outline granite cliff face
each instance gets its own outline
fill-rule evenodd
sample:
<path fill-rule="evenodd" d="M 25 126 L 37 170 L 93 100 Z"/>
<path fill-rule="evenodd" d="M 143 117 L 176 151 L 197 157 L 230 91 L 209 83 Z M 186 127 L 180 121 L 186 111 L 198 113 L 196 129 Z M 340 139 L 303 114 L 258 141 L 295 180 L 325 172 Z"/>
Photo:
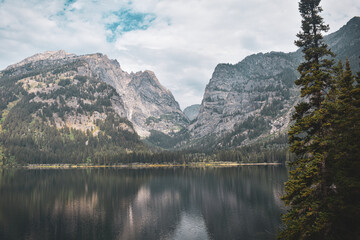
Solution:
<path fill-rule="evenodd" d="M 10 66 L 5 69 L 6 72 L 10 72 L 14 75 L 26 74 L 29 71 L 36 68 L 40 69 L 49 67 L 54 68 L 52 71 L 57 72 L 56 68 L 69 67 L 75 75 L 89 77 L 106 83 L 115 88 L 119 96 L 111 102 L 113 106 L 119 116 L 124 117 L 131 121 L 136 131 L 142 137 L 148 137 L 152 129 L 166 134 L 175 133 L 188 125 L 188 120 L 181 110 L 170 91 L 165 88 L 161 85 L 153 72 L 149 71 L 139 72 L 130 74 L 122 70 L 119 64 L 116 60 L 111 60 L 105 55 L 99 53 L 80 56 L 69 54 L 61 50 L 62 51 L 48 52 L 37 54 L 18 63 Z"/>
<path fill-rule="evenodd" d="M 296 68 L 298 64 L 298 60 L 297 54 L 288 54 L 277 52 L 270 52 L 272 53 L 251 55 L 236 65 L 226 64 L 219 64 L 216 68 L 210 81 L 206 87 L 204 97 L 196 121 L 189 126 L 190 135 L 193 139 L 202 138 L 208 136 L 212 136 L 218 139 L 228 137 L 226 144 L 231 146 L 240 144 L 244 141 L 247 142 L 262 135 L 265 131 L 270 132 L 276 132 L 285 130 L 290 120 L 290 115 L 291 109 L 298 98 L 297 90 L 294 85 L 293 81 L 297 78 Z"/>
<path fill-rule="evenodd" d="M 302 59 L 302 54 L 300 50 L 292 53 L 271 52 L 265 54 L 261 53 L 249 56 L 237 64 L 218 64 L 206 88 L 197 119 L 188 126 L 192 146 L 219 147 L 234 147 L 251 143 L 262 137 L 285 133 L 290 121 L 291 111 L 299 99 L 299 91 L 294 82 L 298 78 L 297 68 Z M 352 62 L 352 70 L 359 71 L 360 41 L 360 17 L 354 17 L 341 29 L 325 37 L 324 40 L 340 60 L 344 61 L 348 57 Z"/>
<path fill-rule="evenodd" d="M 200 108 L 201 105 L 199 104 L 196 104 L 189 106 L 184 109 L 183 112 L 188 118 L 191 121 L 193 121 L 197 116 L 199 112 Z"/>

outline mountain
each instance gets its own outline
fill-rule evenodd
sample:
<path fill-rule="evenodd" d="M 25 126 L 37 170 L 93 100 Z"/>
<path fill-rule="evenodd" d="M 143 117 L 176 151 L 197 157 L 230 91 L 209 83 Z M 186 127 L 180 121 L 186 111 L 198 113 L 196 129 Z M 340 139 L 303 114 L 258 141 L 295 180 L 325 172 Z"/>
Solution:
<path fill-rule="evenodd" d="M 257 138 L 265 132 L 273 133 L 285 130 L 290 120 L 291 110 L 298 98 L 298 91 L 293 82 L 297 76 L 296 68 L 298 64 L 297 58 L 297 54 L 289 54 L 278 52 L 272 52 L 264 54 L 260 53 L 255 55 L 248 56 L 242 61 L 235 65 L 227 64 L 219 64 L 216 68 L 209 83 L 206 87 L 203 99 L 197 119 L 189 126 L 189 130 L 192 141 L 199 140 L 203 138 L 206 143 L 218 148 L 237 146 L 248 143 L 252 140 Z"/>
<path fill-rule="evenodd" d="M 88 55 L 76 57 L 76 58 L 85 60 L 86 64 L 84 68 L 79 69 L 79 75 L 94 76 L 114 87 L 122 99 L 124 106 L 125 114 L 128 120 L 132 122 L 137 133 L 142 137 L 146 137 L 150 135 L 150 131 L 153 130 L 167 134 L 175 133 L 188 126 L 188 121 L 186 117 L 180 109 L 179 105 L 174 98 L 171 92 L 160 84 L 154 73 L 150 71 L 139 72 L 130 74 L 122 70 L 119 64 L 116 60 L 109 60 L 105 55 L 99 54 Z"/>
<path fill-rule="evenodd" d="M 191 121 L 193 121 L 197 116 L 199 112 L 200 106 L 200 104 L 195 104 L 190 106 L 189 106 L 184 109 L 183 112 L 188 118 Z"/>
<path fill-rule="evenodd" d="M 237 64 L 218 64 L 206 88 L 197 118 L 188 127 L 190 142 L 186 146 L 205 149 L 214 148 L 222 149 L 246 145 L 262 139 L 270 139 L 285 133 L 288 128 L 293 107 L 299 100 L 299 89 L 294 83 L 298 76 L 297 67 L 302 60 L 302 53 L 300 49 L 298 51 L 290 53 L 275 52 L 255 54 L 247 57 Z M 337 59 L 344 61 L 348 57 L 352 62 L 352 70 L 359 71 L 360 41 L 360 17 L 354 17 L 341 29 L 325 37 L 325 41 L 337 56 Z"/>
<path fill-rule="evenodd" d="M 180 147 L 207 151 L 232 148 L 266 141 L 282 145 L 286 144 L 286 135 L 293 107 L 299 100 L 299 89 L 293 82 L 298 76 L 296 69 L 303 57 L 300 50 L 290 53 L 275 52 L 254 54 L 235 64 L 218 64 L 205 90 L 204 97 L 200 106 L 191 106 L 185 110 L 188 117 L 181 111 L 171 92 L 161 85 L 153 72 L 147 71 L 128 73 L 122 70 L 119 63 L 100 53 L 76 56 L 61 50 L 37 54 L 10 66 L 0 72 L 0 166 L 5 156 L 10 161 L 19 159 L 25 163 L 38 162 L 84 162 L 107 163 L 117 161 L 132 161 L 150 151 L 141 138 L 149 145 L 166 149 L 171 149 Z M 323 38 L 341 61 L 350 58 L 354 72 L 360 70 L 357 60 L 360 53 L 360 17 L 355 17 L 339 30 Z"/>
<path fill-rule="evenodd" d="M 81 163 L 85 162 L 104 163 L 109 160 L 119 158 L 131 151 L 148 151 L 135 131 L 132 123 L 126 119 L 124 105 L 120 96 L 113 87 L 93 77 L 80 75 L 78 69 L 83 67 L 85 63 L 64 53 L 57 52 L 56 56 L 64 56 L 72 59 L 66 62 L 61 59 L 41 60 L 44 55 L 37 55 L 18 64 L 10 67 L 0 73 L 0 112 L 1 116 L 0 125 L 0 165 L 5 159 L 7 164 L 18 163 Z M 31 61 L 35 58 L 39 61 Z"/>
<path fill-rule="evenodd" d="M 360 37 L 360 17 L 353 17 L 347 24 L 342 27 L 337 31 L 324 37 L 325 42 L 327 43 L 333 52 L 337 55 L 336 57 L 344 62 L 348 56 L 350 61 L 351 67 L 354 72 L 360 71 L 360 43 L 359 45 Z"/>
<path fill-rule="evenodd" d="M 108 59 L 105 55 L 99 53 L 79 56 L 61 50 L 47 52 L 34 55 L 8 67 L 0 73 L 0 161 L 6 155 L 8 159 L 15 159 L 24 163 L 78 162 L 92 161 L 97 163 L 117 159 L 124 159 L 133 152 L 149 152 L 148 148 L 140 141 L 140 137 L 150 136 L 150 132 L 167 135 L 176 133 L 186 127 L 188 123 L 188 119 L 182 112 L 170 91 L 161 85 L 153 72 L 149 71 L 130 73 L 123 71 L 117 61 Z"/>
<path fill-rule="evenodd" d="M 40 68 L 53 66 L 55 72 L 57 67 L 74 65 L 72 70 L 76 75 L 94 78 L 106 83 L 115 88 L 119 96 L 119 101 L 114 106 L 118 114 L 132 122 L 137 133 L 142 137 L 146 137 L 150 135 L 150 130 L 155 130 L 167 134 L 176 132 L 187 126 L 188 122 L 186 117 L 180 109 L 179 105 L 174 98 L 171 92 L 160 84 L 154 73 L 150 71 L 139 72 L 130 74 L 122 70 L 119 63 L 115 60 L 111 60 L 105 55 L 99 53 L 79 56 L 73 54 L 69 54 L 62 50 L 58 51 L 37 54 L 22 61 L 6 68 L 5 72 L 12 71 L 14 75 L 21 74 L 26 74 L 28 68 Z"/>

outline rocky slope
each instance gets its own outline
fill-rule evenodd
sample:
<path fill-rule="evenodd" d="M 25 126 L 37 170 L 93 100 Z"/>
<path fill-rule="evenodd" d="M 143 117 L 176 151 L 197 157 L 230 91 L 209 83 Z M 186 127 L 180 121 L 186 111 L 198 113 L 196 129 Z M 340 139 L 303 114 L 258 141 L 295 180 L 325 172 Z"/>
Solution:
<path fill-rule="evenodd" d="M 265 54 L 261 53 L 249 56 L 237 64 L 219 64 L 216 68 L 209 83 L 206 87 L 202 103 L 197 118 L 188 128 L 191 138 L 191 145 L 199 147 L 235 147 L 253 142 L 262 137 L 284 133 L 289 124 L 292 109 L 299 99 L 299 92 L 294 82 L 298 74 L 296 69 L 302 59 L 302 53 L 299 51 L 292 53 L 271 52 Z M 352 62 L 353 71 L 359 70 L 358 59 L 360 55 L 360 17 L 353 17 L 346 25 L 336 32 L 325 37 L 325 40 L 337 56 L 343 62 L 347 56 Z"/>
<path fill-rule="evenodd" d="M 356 71 L 360 71 L 360 43 L 359 45 L 360 37 L 360 17 L 354 17 L 345 25 L 337 31 L 324 37 L 326 42 L 334 53 L 338 56 L 335 56 L 342 61 L 345 62 L 346 58 L 349 58 L 352 70 L 356 72 Z"/>
<path fill-rule="evenodd" d="M 216 139 L 226 138 L 225 142 L 218 141 L 218 147 L 225 147 L 222 145 L 235 146 L 247 142 L 260 136 L 265 132 L 274 132 L 283 131 L 287 126 L 290 120 L 290 116 L 291 108 L 297 100 L 297 90 L 292 82 L 296 79 L 296 68 L 298 63 L 296 54 L 288 54 L 277 52 L 273 52 L 265 54 L 261 53 L 247 57 L 241 62 L 235 65 L 227 64 L 219 64 L 216 68 L 210 81 L 206 88 L 204 96 L 197 119 L 189 127 L 190 134 L 193 139 L 198 139 L 206 137 L 212 137 Z"/>
<path fill-rule="evenodd" d="M 200 104 L 195 104 L 190 106 L 189 106 L 184 109 L 183 112 L 188 118 L 191 121 L 193 121 L 197 116 L 199 112 L 200 106 Z"/>
<path fill-rule="evenodd" d="M 106 161 L 117 159 L 131 151 L 148 151 L 136 133 L 131 122 L 127 121 L 125 106 L 120 96 L 113 87 L 98 79 L 90 76 L 79 75 L 78 69 L 83 67 L 87 63 L 78 59 L 71 55 L 56 52 L 61 59 L 57 58 L 34 61 L 26 60 L 1 72 L 0 77 L 0 164 L 5 157 L 8 165 L 15 161 L 19 163 L 65 163 L 69 162 L 76 163 L 92 162 L 106 164 Z M 37 55 L 32 58 L 41 59 L 43 55 Z"/>
<path fill-rule="evenodd" d="M 176 132 L 187 126 L 188 122 L 187 118 L 182 112 L 170 91 L 165 88 L 161 85 L 153 72 L 149 71 L 139 72 L 130 74 L 122 70 L 119 64 L 116 60 L 111 60 L 105 55 L 97 53 L 88 55 L 78 56 L 61 51 L 54 52 L 46 52 L 41 54 L 37 54 L 24 60 L 19 63 L 7 67 L 4 72 L 10 73 L 14 76 L 21 74 L 27 74 L 28 70 L 52 67 L 54 72 L 58 71 L 55 66 L 67 66 L 77 75 L 97 79 L 106 83 L 115 88 L 119 96 L 117 100 L 113 102 L 113 106 L 119 116 L 125 117 L 132 122 L 136 132 L 142 137 L 148 137 L 152 129 L 167 134 L 171 134 Z"/>

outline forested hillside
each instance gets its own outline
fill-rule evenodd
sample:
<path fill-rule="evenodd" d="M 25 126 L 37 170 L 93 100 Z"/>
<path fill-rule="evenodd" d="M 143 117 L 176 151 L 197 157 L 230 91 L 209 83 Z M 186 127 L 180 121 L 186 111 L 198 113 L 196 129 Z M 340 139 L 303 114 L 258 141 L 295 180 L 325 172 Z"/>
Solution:
<path fill-rule="evenodd" d="M 60 64 L 42 65 L 29 63 L 17 68 L 2 71 L 0 77 L 1 121 L 0 136 L 2 155 L 6 157 L 8 163 L 66 163 L 71 162 L 75 163 L 86 162 L 101 163 L 133 151 L 141 152 L 148 150 L 140 140 L 132 125 L 123 115 L 121 99 L 114 88 L 96 78 L 77 75 L 76 69 L 85 63 L 79 61 L 75 61 L 69 64 Z"/>

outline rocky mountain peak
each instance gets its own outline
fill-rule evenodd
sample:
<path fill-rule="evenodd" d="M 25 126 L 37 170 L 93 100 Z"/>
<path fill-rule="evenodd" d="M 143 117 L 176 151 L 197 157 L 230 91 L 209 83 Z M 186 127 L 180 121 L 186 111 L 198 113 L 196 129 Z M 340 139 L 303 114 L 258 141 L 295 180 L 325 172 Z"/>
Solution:
<path fill-rule="evenodd" d="M 339 29 L 339 30 L 324 37 L 325 42 L 326 42 L 331 50 L 336 54 L 336 58 L 341 61 L 345 62 L 346 58 L 349 58 L 351 67 L 354 72 L 360 71 L 359 63 L 360 49 L 360 43 L 359 45 L 360 37 L 360 17 L 354 17 L 347 22 L 348 23 Z"/>
<path fill-rule="evenodd" d="M 146 71 L 142 71 L 130 74 L 132 75 L 133 80 L 131 84 L 134 84 L 134 86 L 139 88 L 142 87 L 142 88 L 146 87 L 150 87 L 157 88 L 162 92 L 164 92 L 168 94 L 171 94 L 171 92 L 166 88 L 162 85 L 160 83 L 154 72 L 153 72 L 149 70 L 144 70 Z"/>
<path fill-rule="evenodd" d="M 114 109 L 119 116 L 125 117 L 132 122 L 135 129 L 141 137 L 145 137 L 149 136 L 152 130 L 158 131 L 167 134 L 174 133 L 186 127 L 188 123 L 186 116 L 182 112 L 178 104 L 169 90 L 162 86 L 154 73 L 148 70 L 130 74 L 122 70 L 118 61 L 109 59 L 106 55 L 99 53 L 80 55 L 70 54 L 60 49 L 60 51 L 49 51 L 31 56 L 16 64 L 10 66 L 5 70 L 9 76 L 15 77 L 28 75 L 35 70 L 55 77 L 65 71 L 68 75 L 84 77 L 97 81 L 101 81 L 113 87 L 116 91 L 120 98 L 113 102 Z"/>
<path fill-rule="evenodd" d="M 0 124 L 1 146 L 9 149 L 9 153 L 19 161 L 31 161 L 31 159 L 38 159 L 42 162 L 65 161 L 84 161 L 90 158 L 94 160 L 101 155 L 102 160 L 106 155 L 104 149 L 111 149 L 111 154 L 126 154 L 129 149 L 144 147 L 135 131 L 134 127 L 126 118 L 127 109 L 125 109 L 122 98 L 113 87 L 101 80 L 92 67 L 92 61 L 98 57 L 75 56 L 62 58 L 63 52 L 48 52 L 28 59 L 26 64 L 0 72 L 0 95 L 2 99 L 0 106 L 0 112 L 3 119 Z M 109 159 L 110 155 L 105 158 Z"/>
<path fill-rule="evenodd" d="M 86 65 L 78 69 L 80 74 L 94 77 L 99 79 L 114 87 L 121 97 L 127 117 L 133 124 L 137 132 L 141 137 L 145 137 L 149 136 L 151 130 L 159 131 L 166 134 L 176 132 L 186 127 L 187 123 L 187 119 L 180 109 L 179 105 L 176 101 L 171 92 L 162 85 L 157 78 L 154 72 L 147 70 L 129 74 L 121 69 L 120 65 L 117 60 L 111 60 L 105 55 L 96 53 L 78 57 L 85 61 Z"/>
<path fill-rule="evenodd" d="M 190 106 L 189 106 L 184 109 L 183 111 L 186 116 L 187 116 L 190 121 L 194 121 L 192 120 L 196 119 L 197 115 L 198 115 L 199 111 L 201 105 L 199 104 L 195 104 Z"/>
<path fill-rule="evenodd" d="M 234 130 L 240 124 L 255 116 L 268 115 L 259 119 L 270 128 L 270 124 L 278 114 L 273 114 L 272 111 L 292 103 L 294 99 L 290 98 L 289 92 L 289 88 L 293 87 L 293 80 L 296 79 L 296 66 L 292 60 L 287 54 L 277 52 L 265 53 L 261 53 L 249 56 L 242 61 L 234 65 L 230 64 L 220 64 L 216 67 L 211 79 L 205 90 L 204 97 L 196 121 L 189 126 L 191 136 L 196 139 L 211 135 L 220 137 Z M 245 129 L 243 132 L 236 132 L 240 136 L 244 137 L 248 134 Z M 278 128 L 283 128 L 290 118 L 284 118 L 283 124 Z M 282 114 L 288 114 L 285 110 Z"/>
<path fill-rule="evenodd" d="M 354 17 L 348 21 L 348 23 L 344 26 L 349 27 L 359 27 L 360 23 L 360 16 L 356 16 Z"/>
<path fill-rule="evenodd" d="M 43 53 L 39 53 L 27 58 L 16 64 L 11 65 L 6 68 L 6 70 L 23 66 L 30 63 L 39 61 L 44 60 L 53 60 L 69 58 L 76 56 L 75 54 L 71 54 L 66 52 L 63 50 L 60 50 L 56 51 L 46 51 Z"/>
<path fill-rule="evenodd" d="M 202 103 L 196 119 L 188 127 L 192 143 L 210 147 L 233 147 L 251 143 L 262 137 L 278 134 L 285 133 L 290 121 L 291 112 L 294 106 L 299 100 L 299 91 L 294 82 L 298 76 L 297 67 L 302 60 L 301 49 L 292 53 L 275 52 L 252 54 L 236 64 L 219 64 L 215 69 L 209 83 L 206 87 Z M 353 72 L 359 71 L 360 41 L 360 17 L 355 17 L 339 30 L 324 37 L 324 41 L 336 55 L 337 60 L 345 61 L 347 57 L 350 61 Z"/>

